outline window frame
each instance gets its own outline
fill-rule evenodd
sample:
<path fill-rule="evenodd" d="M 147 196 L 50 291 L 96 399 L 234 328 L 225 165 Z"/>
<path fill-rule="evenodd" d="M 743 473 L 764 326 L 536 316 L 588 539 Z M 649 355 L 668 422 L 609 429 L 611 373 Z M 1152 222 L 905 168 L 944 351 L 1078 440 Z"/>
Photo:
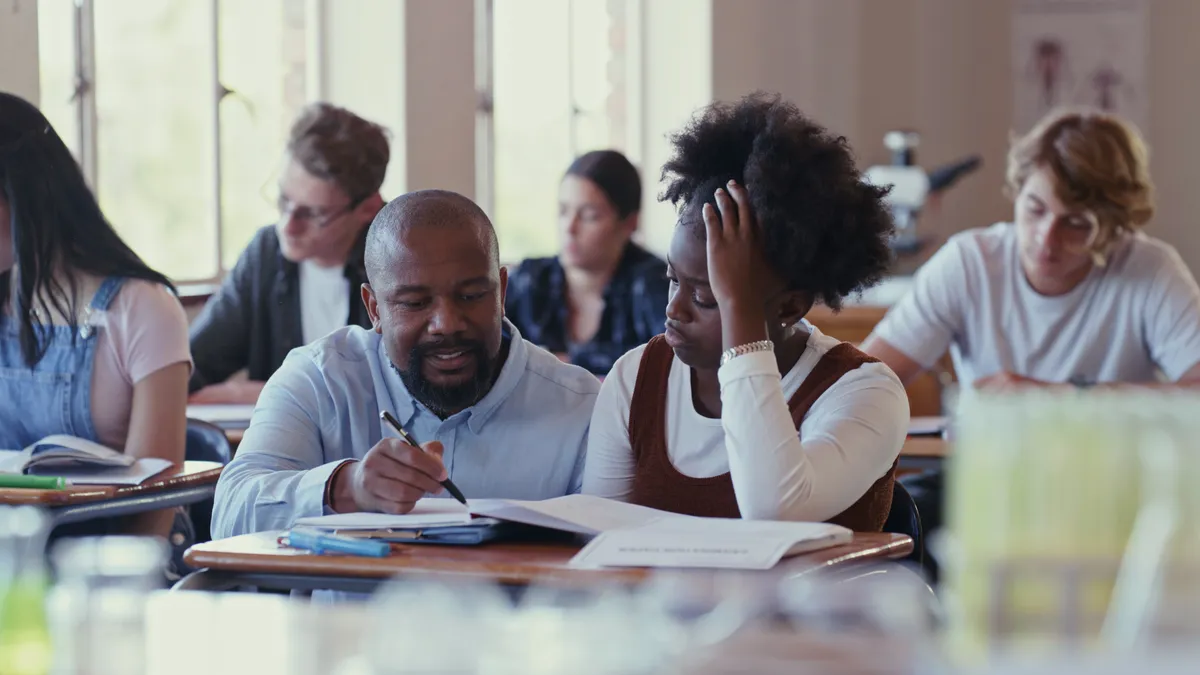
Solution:
<path fill-rule="evenodd" d="M 475 182 L 476 202 L 486 213 L 495 214 L 495 151 L 494 26 L 495 0 L 475 0 L 475 40 L 476 122 Z M 642 133 L 645 122 L 642 108 L 644 79 L 642 65 L 644 50 L 643 0 L 607 0 L 624 3 L 625 39 L 624 72 L 626 96 L 625 107 L 625 147 L 621 150 L 635 166 L 641 166 L 643 143 Z M 579 104 L 574 67 L 569 67 L 568 83 L 569 99 L 563 102 L 568 112 L 570 129 L 568 143 L 571 156 L 579 155 L 578 120 L 586 114 Z M 568 3 L 567 31 L 574 31 L 573 17 L 577 0 L 562 0 Z M 574 50 L 568 50 L 567 59 L 573 63 Z"/>
<path fill-rule="evenodd" d="M 78 150 L 78 160 L 88 184 L 95 190 L 102 167 L 98 162 L 100 129 L 95 92 L 97 82 L 95 46 L 95 0 L 73 0 L 74 87 L 70 102 L 74 105 L 77 123 L 76 146 Z M 215 275 L 204 278 L 174 278 L 167 269 L 166 274 L 177 282 L 182 294 L 208 294 L 221 281 L 234 262 L 224 257 L 225 230 L 222 188 L 223 167 L 221 103 L 238 93 L 221 82 L 220 16 L 220 0 L 188 0 L 192 2 L 207 2 L 212 19 L 211 30 L 212 57 L 209 72 L 210 99 L 213 127 L 211 151 L 212 171 L 207 180 L 213 206 L 211 223 L 214 234 L 212 245 L 216 253 L 217 267 Z M 303 0 L 306 17 L 307 48 L 306 61 L 306 82 L 318 95 L 323 89 L 325 47 L 323 21 L 327 0 Z"/>

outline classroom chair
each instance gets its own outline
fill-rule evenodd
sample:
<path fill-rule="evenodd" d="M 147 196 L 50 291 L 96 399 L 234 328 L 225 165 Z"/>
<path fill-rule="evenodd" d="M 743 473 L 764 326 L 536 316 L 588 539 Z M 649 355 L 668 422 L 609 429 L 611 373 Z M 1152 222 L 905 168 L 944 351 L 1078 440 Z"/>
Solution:
<path fill-rule="evenodd" d="M 185 456 L 185 460 L 218 462 L 224 465 L 228 463 L 232 456 L 232 449 L 225 432 L 217 426 L 207 422 L 195 419 L 188 419 Z M 197 543 L 211 540 L 211 524 L 213 501 L 209 499 L 195 504 L 190 507 L 191 518 L 194 529 L 194 538 Z"/>
<path fill-rule="evenodd" d="M 923 531 L 919 512 L 915 502 L 904 485 L 897 481 L 894 485 L 892 502 L 888 517 L 883 527 L 884 532 L 909 535 L 913 541 L 913 552 L 903 560 L 913 563 L 923 571 L 927 572 L 924 563 L 924 548 Z"/>
<path fill-rule="evenodd" d="M 211 461 L 226 464 L 230 461 L 232 454 L 231 446 L 224 431 L 215 425 L 201 420 L 188 418 L 187 423 L 187 430 L 185 459 L 196 461 Z"/>
<path fill-rule="evenodd" d="M 944 613 L 939 600 L 928 579 L 928 572 L 924 564 L 924 540 L 922 524 L 916 503 L 903 485 L 897 482 L 894 488 L 890 513 L 882 529 L 883 532 L 908 535 L 914 542 L 913 552 L 905 558 L 883 564 L 866 566 L 832 574 L 829 578 L 834 584 L 871 588 L 873 584 L 885 583 L 908 584 L 919 590 L 917 597 L 932 626 L 944 622 Z"/>

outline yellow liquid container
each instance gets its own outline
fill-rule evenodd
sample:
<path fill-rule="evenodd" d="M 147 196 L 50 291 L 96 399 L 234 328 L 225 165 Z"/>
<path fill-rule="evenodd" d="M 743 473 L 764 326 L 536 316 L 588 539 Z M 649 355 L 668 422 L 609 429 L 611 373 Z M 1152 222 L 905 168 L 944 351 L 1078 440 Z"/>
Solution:
<path fill-rule="evenodd" d="M 49 526 L 48 520 L 44 513 L 32 507 L 0 507 L 0 675 L 44 675 L 51 672 L 53 651 L 46 617 L 45 602 L 47 592 L 44 553 Z"/>
<path fill-rule="evenodd" d="M 1194 560 L 1200 540 L 1193 536 L 1200 499 L 1194 488 L 1197 464 L 1185 446 L 1200 443 L 1200 398 L 1190 395 L 1129 391 L 1058 392 L 1030 391 L 1003 395 L 969 395 L 960 400 L 954 448 L 947 466 L 946 536 L 944 597 L 951 613 L 946 636 L 951 652 L 969 660 L 998 649 L 1034 653 L 1071 647 L 1103 647 L 1102 635 L 1117 580 L 1137 518 L 1153 497 L 1178 517 L 1179 527 L 1172 535 L 1170 564 Z"/>

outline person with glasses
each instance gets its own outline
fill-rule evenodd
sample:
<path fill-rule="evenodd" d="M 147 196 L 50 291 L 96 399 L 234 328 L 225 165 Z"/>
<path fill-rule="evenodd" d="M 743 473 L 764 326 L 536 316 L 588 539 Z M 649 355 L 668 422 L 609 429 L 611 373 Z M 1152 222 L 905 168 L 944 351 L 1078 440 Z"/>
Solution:
<path fill-rule="evenodd" d="M 370 326 L 370 318 L 358 297 L 366 276 L 363 257 L 367 228 L 385 203 L 380 193 L 390 156 L 388 134 L 383 128 L 344 109 L 324 102 L 308 106 L 294 123 L 287 144 L 286 161 L 279 184 L 278 223 L 261 228 L 190 329 L 190 341 L 195 367 L 189 382 L 192 402 L 255 402 L 263 385 L 292 349 L 310 343 L 345 325 Z M 245 368 L 249 382 L 233 383 L 225 380 Z"/>
<path fill-rule="evenodd" d="M 1173 246 L 1142 233 L 1154 210 L 1146 147 L 1134 127 L 1117 117 L 1093 111 L 1068 110 L 1052 113 L 1012 144 L 1008 158 L 1006 191 L 1014 202 L 1014 221 L 956 234 L 917 272 L 911 292 L 885 316 L 864 344 L 863 350 L 887 364 L 908 384 L 949 350 L 960 386 L 970 389 L 1006 389 L 1018 387 L 1183 386 L 1200 383 L 1200 288 Z M 941 488 L 940 473 L 904 480 L 917 500 L 927 532 L 940 526 Z"/>

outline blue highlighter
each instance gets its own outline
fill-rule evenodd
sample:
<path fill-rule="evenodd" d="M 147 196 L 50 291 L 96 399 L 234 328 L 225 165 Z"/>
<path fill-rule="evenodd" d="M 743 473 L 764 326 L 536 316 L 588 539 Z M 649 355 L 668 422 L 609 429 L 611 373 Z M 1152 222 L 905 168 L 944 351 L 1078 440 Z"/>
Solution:
<path fill-rule="evenodd" d="M 293 529 L 283 534 L 280 538 L 280 543 L 290 547 L 311 551 L 318 554 L 330 553 L 372 557 L 387 557 L 390 551 L 390 546 L 389 542 L 353 538 L 335 535 L 325 534 L 316 531 L 300 529 Z"/>

